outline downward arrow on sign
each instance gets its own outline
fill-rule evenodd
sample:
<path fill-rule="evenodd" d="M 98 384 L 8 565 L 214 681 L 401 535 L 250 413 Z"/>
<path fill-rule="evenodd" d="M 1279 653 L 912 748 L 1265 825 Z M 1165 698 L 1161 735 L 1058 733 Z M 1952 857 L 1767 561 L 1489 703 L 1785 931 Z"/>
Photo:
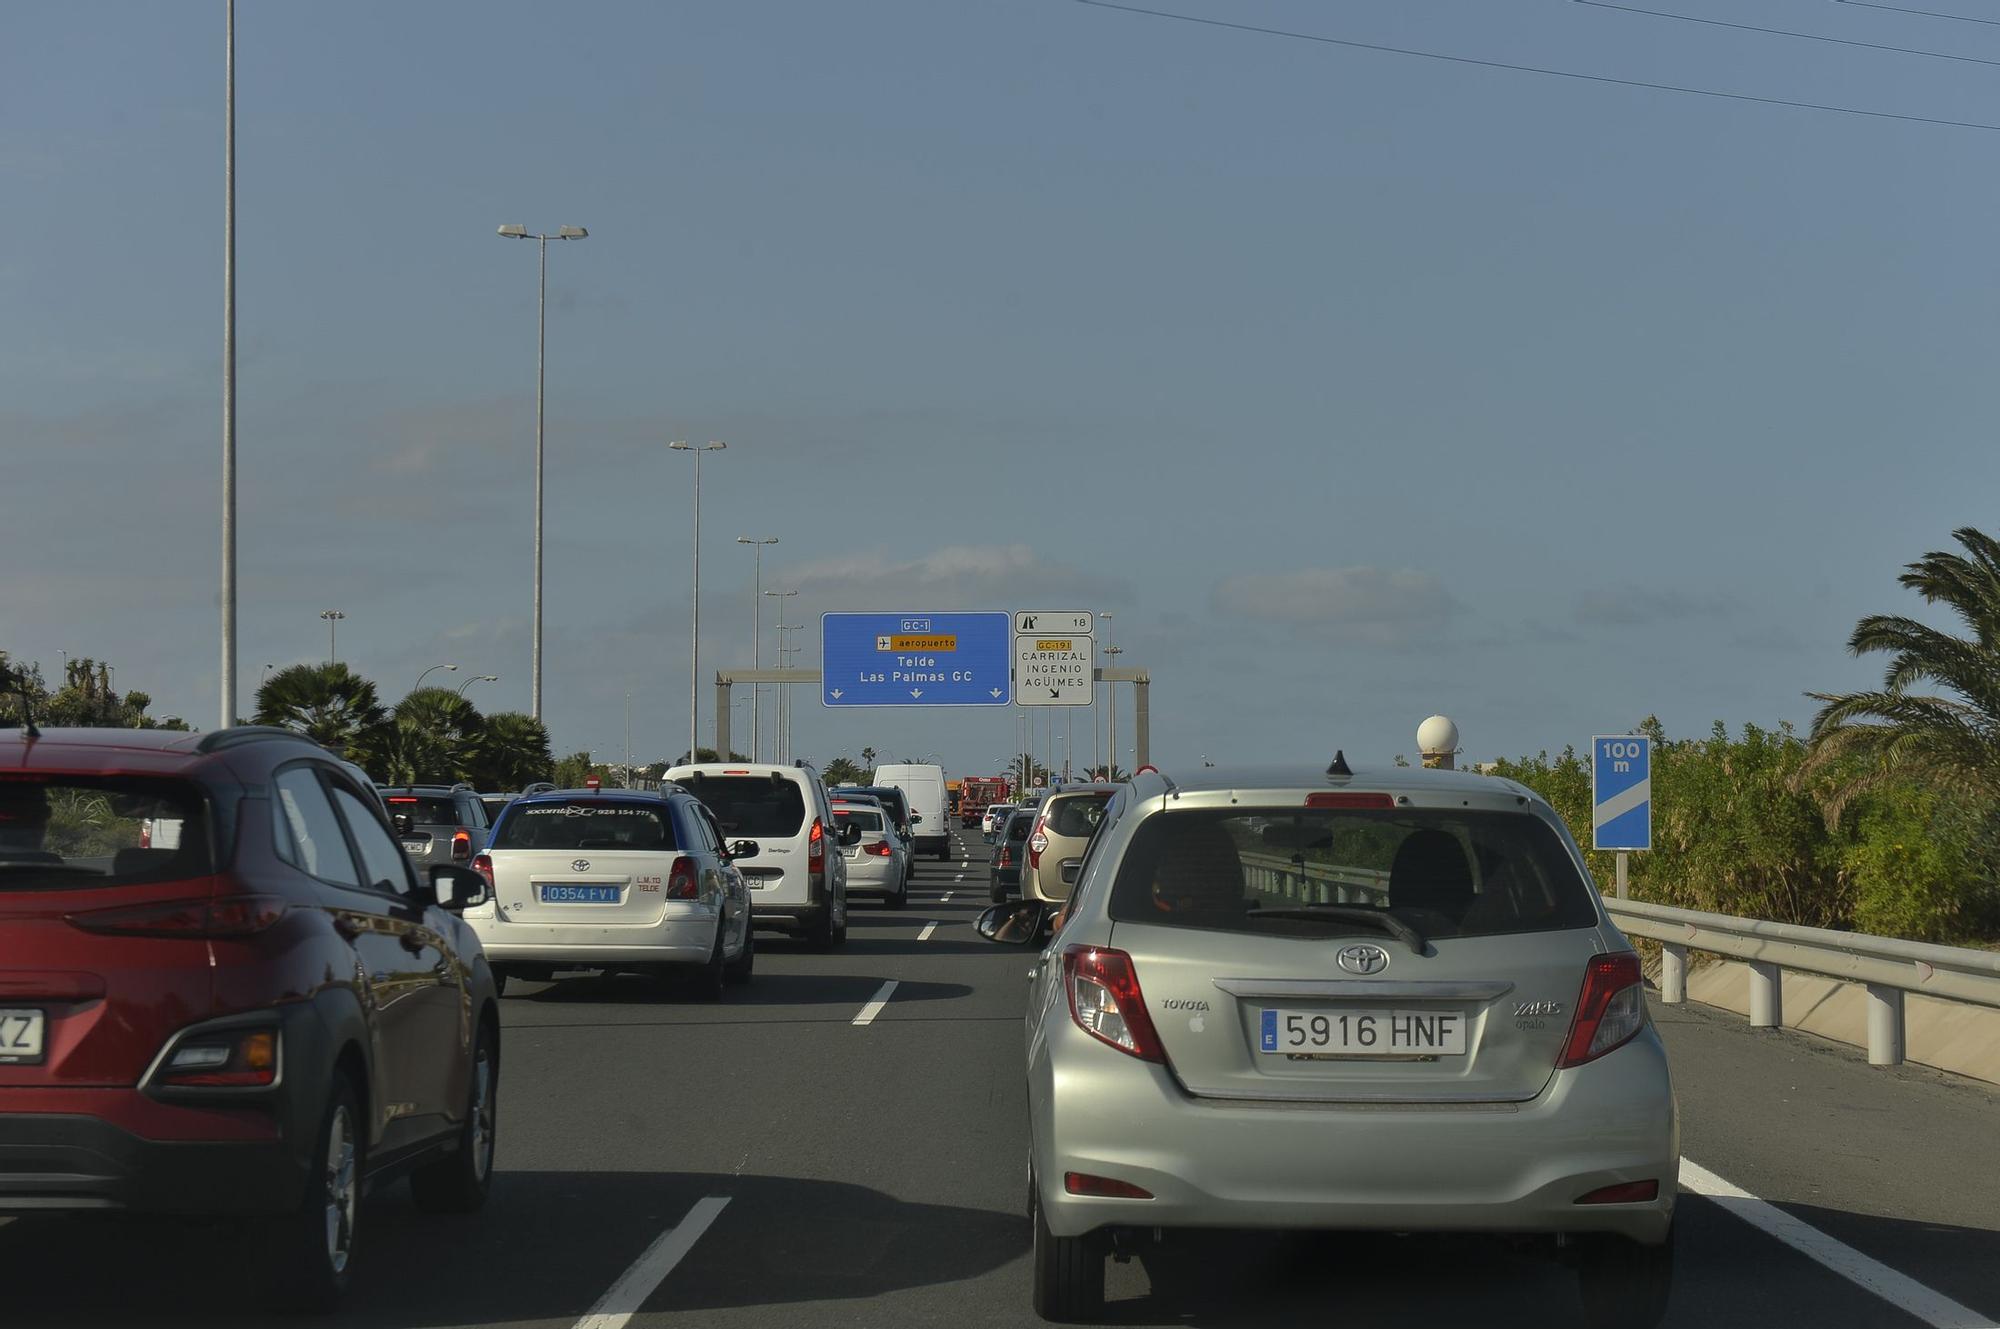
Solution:
<path fill-rule="evenodd" d="M 833 690 L 829 694 L 833 699 L 837 700 L 843 695 L 843 691 L 837 688 Z"/>
<path fill-rule="evenodd" d="M 919 698 L 923 695 L 921 689 L 910 689 L 910 695 L 914 698 Z"/>
<path fill-rule="evenodd" d="M 1000 698 L 1003 694 L 1003 690 L 998 688 L 994 688 L 990 690 L 990 695 L 995 698 Z"/>

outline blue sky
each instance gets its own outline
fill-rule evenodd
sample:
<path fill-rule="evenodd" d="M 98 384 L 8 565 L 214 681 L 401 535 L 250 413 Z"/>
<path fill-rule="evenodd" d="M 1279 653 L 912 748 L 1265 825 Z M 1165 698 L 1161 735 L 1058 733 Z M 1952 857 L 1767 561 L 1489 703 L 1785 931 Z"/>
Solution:
<path fill-rule="evenodd" d="M 1879 669 L 1842 651 L 1857 616 L 1914 607 L 1895 572 L 1962 524 L 1994 526 L 1996 133 L 1688 97 L 1231 32 L 1050 0 L 413 5 L 242 0 L 238 21 L 242 675 L 325 654 L 321 608 L 343 608 L 340 655 L 396 696 L 433 662 L 503 677 L 471 693 L 490 709 L 527 706 L 535 254 L 494 227 L 587 225 L 592 238 L 550 253 L 547 717 L 558 746 L 623 756 L 627 691 L 641 759 L 685 747 L 690 467 L 666 439 L 726 439 L 704 472 L 704 671 L 749 660 L 750 557 L 736 535 L 775 535 L 764 584 L 800 589 L 794 610 L 1084 608 L 1114 612 L 1112 637 L 1153 674 L 1154 757 L 1166 762 L 1407 753 L 1426 713 L 1451 713 L 1473 758 L 1555 748 L 1659 714 L 1672 732 L 1810 717 L 1804 690 L 1864 686 Z M 0 52 L 0 175 L 10 234 L 0 258 L 0 438 L 5 440 L 0 647 L 55 668 L 59 650 L 108 658 L 163 711 L 214 722 L 218 537 L 222 5 L 93 2 L 15 10 Z M 1184 1 L 1182 12 L 1506 62 L 2000 124 L 1990 68 L 1682 23 L 1559 0 Z M 982 770 L 1011 745 L 1004 713 L 823 711 L 800 698 L 797 750 L 820 759 L 867 745 Z M 1683 1 L 1675 12 L 2000 60 L 2000 31 L 1811 0 Z"/>

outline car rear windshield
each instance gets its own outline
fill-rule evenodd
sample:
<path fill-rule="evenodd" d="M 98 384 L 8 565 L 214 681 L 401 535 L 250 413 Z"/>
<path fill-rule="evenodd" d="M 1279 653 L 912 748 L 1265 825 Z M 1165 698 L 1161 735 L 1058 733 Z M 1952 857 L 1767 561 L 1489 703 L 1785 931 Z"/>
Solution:
<path fill-rule="evenodd" d="M 198 788 L 184 782 L 151 778 L 9 774 L 0 778 L 0 891 L 85 888 L 133 884 L 204 875 L 212 870 L 210 830 L 206 802 Z"/>
<path fill-rule="evenodd" d="M 1111 797 L 1110 791 L 1099 794 L 1069 796 L 1054 800 L 1048 809 L 1046 830 L 1051 834 L 1069 838 L 1088 838 L 1102 819 L 1105 806 Z"/>
<path fill-rule="evenodd" d="M 1005 829 L 1006 838 L 1015 841 L 1026 841 L 1035 821 L 1034 813 L 1018 812 L 1011 815 Z"/>
<path fill-rule="evenodd" d="M 773 838 L 795 836 L 804 829 L 806 804 L 799 785 L 789 779 L 774 781 L 767 777 L 723 776 L 687 781 L 686 786 L 707 805 L 724 831 L 732 837 Z"/>
<path fill-rule="evenodd" d="M 493 835 L 492 849 L 581 851 L 649 850 L 677 848 L 677 837 L 664 807 L 587 798 L 562 801 L 521 803 L 511 806 Z"/>
<path fill-rule="evenodd" d="M 384 799 L 391 818 L 407 816 L 411 824 L 418 826 L 433 825 L 456 826 L 460 823 L 457 807 L 453 799 L 440 796 L 385 793 Z"/>
<path fill-rule="evenodd" d="M 1557 834 L 1538 818 L 1526 814 L 1465 810 L 1245 809 L 1162 812 L 1141 823 L 1124 855 L 1113 888 L 1109 912 L 1119 921 L 1281 935 L 1330 936 L 1389 930 L 1370 926 L 1364 915 L 1386 915 L 1429 938 L 1482 936 L 1588 927 L 1597 923 L 1587 884 Z"/>
<path fill-rule="evenodd" d="M 882 815 L 879 811 L 868 809 L 849 809 L 835 808 L 835 820 L 842 824 L 853 824 L 864 831 L 875 832 L 882 830 Z"/>

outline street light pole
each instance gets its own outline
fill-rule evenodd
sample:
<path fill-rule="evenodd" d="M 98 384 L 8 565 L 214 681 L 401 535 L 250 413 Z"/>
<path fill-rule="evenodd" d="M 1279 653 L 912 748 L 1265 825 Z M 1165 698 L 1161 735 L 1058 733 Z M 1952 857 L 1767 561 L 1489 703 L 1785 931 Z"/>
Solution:
<path fill-rule="evenodd" d="M 236 510 L 236 430 L 235 407 L 236 368 L 235 221 L 235 141 L 234 0 L 227 0 L 225 22 L 225 218 L 222 440 L 222 494 L 220 716 L 221 728 L 236 724 L 237 601 Z"/>
<path fill-rule="evenodd" d="M 778 537 L 761 538 L 737 537 L 737 543 L 753 546 L 755 558 L 755 578 L 753 584 L 753 669 L 761 669 L 761 557 L 762 547 L 779 543 Z M 753 683 L 752 702 L 752 750 L 749 755 L 752 762 L 758 761 L 760 749 L 761 683 Z"/>
<path fill-rule="evenodd" d="M 1107 695 L 1110 705 L 1108 728 L 1109 765 L 1107 769 L 1107 774 L 1116 767 L 1119 752 L 1116 734 L 1116 725 L 1117 713 L 1116 706 L 1115 685 L 1108 685 Z M 1114 667 L 1116 658 L 1123 650 L 1116 646 L 1108 646 L 1105 653 L 1111 660 Z"/>
<path fill-rule="evenodd" d="M 544 423 L 546 279 L 547 243 L 549 239 L 568 240 L 588 238 L 587 228 L 563 226 L 554 234 L 528 232 L 524 226 L 509 224 L 498 227 L 498 234 L 506 238 L 535 239 L 539 244 L 536 417 L 536 438 L 534 480 L 534 570 L 533 579 L 531 713 L 537 720 L 542 717 L 543 643 Z"/>
<path fill-rule="evenodd" d="M 695 480 L 693 492 L 693 580 L 691 614 L 690 738 L 688 762 L 698 761 L 699 664 L 700 588 L 700 502 L 702 457 L 705 452 L 724 450 L 727 445 L 715 440 L 697 448 L 680 439 L 667 444 L 672 451 L 692 452 L 695 464 Z M 719 760 L 727 754 L 718 754 Z"/>
<path fill-rule="evenodd" d="M 789 739 L 790 695 L 792 690 L 790 684 L 780 684 L 779 700 L 778 736 L 773 749 L 773 761 L 787 760 L 788 753 L 785 746 Z M 789 659 L 789 643 L 783 635 L 794 628 L 784 622 L 786 601 L 799 595 L 797 590 L 773 590 L 762 592 L 762 596 L 780 599 L 777 628 L 780 638 L 780 667 L 785 667 Z M 752 758 L 756 756 L 753 749 Z"/>
<path fill-rule="evenodd" d="M 321 611 L 319 616 L 329 624 L 329 664 L 337 663 L 336 632 L 337 622 L 346 618 L 345 612 L 335 609 Z"/>
<path fill-rule="evenodd" d="M 460 668 L 455 664 L 441 664 L 431 666 L 422 673 L 411 690 L 412 694 L 421 689 L 424 679 L 428 677 L 429 673 L 442 669 L 454 672 Z"/>
<path fill-rule="evenodd" d="M 1109 768 L 1102 765 L 1101 750 L 1098 746 L 1099 737 L 1097 712 L 1100 708 L 1094 690 L 1092 713 L 1093 764 L 1100 766 L 1105 779 L 1109 780 Z M 1110 636 L 1109 623 L 1115 616 L 1112 611 L 1102 611 L 1096 617 L 1106 624 L 1105 632 L 1106 638 Z M 1105 696 L 1109 698 L 1111 685 L 1107 682 L 1105 686 Z"/>

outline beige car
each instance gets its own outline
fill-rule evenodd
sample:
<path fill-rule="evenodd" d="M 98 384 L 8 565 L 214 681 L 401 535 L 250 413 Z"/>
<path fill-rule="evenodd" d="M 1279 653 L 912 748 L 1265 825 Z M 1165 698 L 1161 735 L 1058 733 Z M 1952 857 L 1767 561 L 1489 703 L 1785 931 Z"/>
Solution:
<path fill-rule="evenodd" d="M 1026 857 L 1021 869 L 1019 898 L 1054 903 L 1068 901 L 1085 851 L 1109 800 L 1120 786 L 1112 784 L 1076 784 L 1057 787 L 1042 802 L 1026 845 Z"/>

